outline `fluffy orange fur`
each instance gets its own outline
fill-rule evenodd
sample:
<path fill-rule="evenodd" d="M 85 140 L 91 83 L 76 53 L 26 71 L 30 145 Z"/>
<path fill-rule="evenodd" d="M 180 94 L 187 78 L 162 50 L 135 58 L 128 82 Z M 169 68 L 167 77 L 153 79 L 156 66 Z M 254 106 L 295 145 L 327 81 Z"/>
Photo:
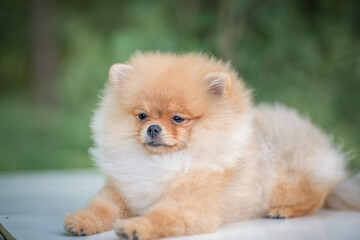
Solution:
<path fill-rule="evenodd" d="M 312 188 L 312 184 L 305 177 L 301 177 L 299 181 L 294 182 L 290 182 L 279 181 L 272 191 L 270 202 L 270 208 L 268 214 L 269 217 L 274 218 L 284 218 L 299 217 L 314 214 L 317 210 L 321 208 L 324 203 L 326 197 L 330 190 L 326 191 L 326 189 L 319 191 Z"/>
<path fill-rule="evenodd" d="M 75 235 L 79 235 L 84 236 L 103 232 L 111 230 L 115 221 L 119 218 L 128 218 L 132 216 L 131 212 L 128 208 L 126 203 L 118 192 L 114 188 L 110 186 L 105 186 L 91 202 L 87 209 L 81 210 L 74 214 L 68 215 L 64 223 L 65 229 L 69 232 Z"/>
<path fill-rule="evenodd" d="M 305 120 L 286 108 L 253 107 L 251 93 L 230 65 L 201 54 L 178 55 L 157 53 L 137 54 L 133 56 L 127 64 L 114 64 L 110 70 L 110 81 L 99 109 L 95 115 L 92 125 L 96 147 L 93 151 L 94 158 L 109 180 L 105 187 L 93 200 L 88 208 L 68 216 L 65 220 L 65 229 L 75 235 L 88 235 L 114 229 L 121 239 L 141 240 L 214 232 L 224 223 L 266 216 L 273 218 L 297 217 L 315 213 L 323 204 L 328 193 L 343 176 L 342 157 L 334 149 L 324 134 Z M 324 153 L 334 163 L 325 170 L 316 170 L 323 158 Z M 308 163 L 314 159 L 320 162 L 312 167 Z M 150 132 L 150 126 L 158 126 L 157 132 Z M 273 128 L 288 128 L 287 132 L 277 131 Z M 294 131 L 299 138 L 295 140 L 289 133 Z M 309 133 L 302 137 L 297 132 Z"/>

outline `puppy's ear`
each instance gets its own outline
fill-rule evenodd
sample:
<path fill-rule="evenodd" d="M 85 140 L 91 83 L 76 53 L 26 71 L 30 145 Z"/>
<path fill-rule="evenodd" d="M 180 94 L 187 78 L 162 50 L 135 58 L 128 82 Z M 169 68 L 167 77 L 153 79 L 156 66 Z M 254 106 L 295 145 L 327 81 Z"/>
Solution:
<path fill-rule="evenodd" d="M 211 72 L 213 73 L 209 73 L 205 76 L 205 80 L 208 85 L 210 94 L 211 94 L 215 96 L 225 96 L 229 90 L 231 85 L 231 80 L 230 75 L 224 72 Z"/>
<path fill-rule="evenodd" d="M 133 72 L 133 68 L 129 65 L 123 64 L 116 64 L 112 65 L 109 71 L 109 77 L 110 81 L 113 86 L 118 86 L 124 80 Z"/>

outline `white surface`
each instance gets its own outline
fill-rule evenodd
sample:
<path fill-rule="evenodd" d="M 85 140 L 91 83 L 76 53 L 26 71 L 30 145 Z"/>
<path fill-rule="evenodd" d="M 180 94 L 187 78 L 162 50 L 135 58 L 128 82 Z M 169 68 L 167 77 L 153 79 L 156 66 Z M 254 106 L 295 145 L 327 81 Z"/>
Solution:
<path fill-rule="evenodd" d="M 105 240 L 118 239 L 113 232 L 108 232 L 94 236 L 78 237 L 69 236 L 63 229 L 62 224 L 65 215 L 85 207 L 91 198 L 103 185 L 103 177 L 95 171 L 58 171 L 54 172 L 45 172 L 4 174 L 0 174 L 0 222 L 17 239 L 57 240 L 74 239 L 94 240 L 96 239 Z M 203 240 L 238 239 L 334 239 L 360 239 L 360 212 L 338 212 L 326 210 L 322 210 L 315 216 L 293 219 L 278 220 L 274 219 L 258 219 L 250 221 L 230 224 L 223 226 L 219 232 L 210 234 L 177 238 L 182 240 L 193 239 Z"/>

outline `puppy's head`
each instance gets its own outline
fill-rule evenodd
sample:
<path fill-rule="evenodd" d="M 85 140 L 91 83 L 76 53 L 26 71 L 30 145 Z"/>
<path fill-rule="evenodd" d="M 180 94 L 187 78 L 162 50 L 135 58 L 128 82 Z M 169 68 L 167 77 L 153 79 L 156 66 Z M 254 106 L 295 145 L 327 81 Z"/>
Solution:
<path fill-rule="evenodd" d="M 107 93 L 110 97 L 113 117 L 113 122 L 120 118 L 129 118 L 127 130 L 122 133 L 124 137 L 135 138 L 149 152 L 155 154 L 167 153 L 194 146 L 200 141 L 205 141 L 212 136 L 204 134 L 205 130 L 218 132 L 227 129 L 237 115 L 242 113 L 250 102 L 250 98 L 246 92 L 242 82 L 238 81 L 236 73 L 223 63 L 199 54 L 190 54 L 178 56 L 169 54 L 153 53 L 149 54 L 135 54 L 127 64 L 114 64 L 110 70 L 110 85 Z"/>

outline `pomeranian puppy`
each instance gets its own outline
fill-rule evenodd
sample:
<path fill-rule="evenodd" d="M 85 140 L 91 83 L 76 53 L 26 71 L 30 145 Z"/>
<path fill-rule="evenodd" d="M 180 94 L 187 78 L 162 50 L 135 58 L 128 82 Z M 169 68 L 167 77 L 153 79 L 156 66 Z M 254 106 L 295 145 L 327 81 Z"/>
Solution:
<path fill-rule="evenodd" d="M 261 217 L 278 218 L 290 218 L 313 214 L 323 206 L 328 195 L 345 176 L 346 157 L 331 142 L 327 135 L 293 110 L 281 105 L 253 105 L 251 92 L 230 65 L 202 54 L 190 54 L 178 55 L 158 53 L 136 53 L 127 64 L 114 64 L 110 70 L 110 82 L 106 88 L 100 105 L 91 124 L 95 146 L 91 152 L 96 163 L 107 177 L 106 186 L 96 195 L 87 208 L 66 217 L 64 224 L 65 229 L 75 235 L 90 235 L 114 229 L 120 239 L 142 240 L 213 232 L 225 223 Z M 329 205 L 335 208 L 360 210 L 360 192 L 346 191 L 342 195 L 340 187 L 329 200 Z"/>

